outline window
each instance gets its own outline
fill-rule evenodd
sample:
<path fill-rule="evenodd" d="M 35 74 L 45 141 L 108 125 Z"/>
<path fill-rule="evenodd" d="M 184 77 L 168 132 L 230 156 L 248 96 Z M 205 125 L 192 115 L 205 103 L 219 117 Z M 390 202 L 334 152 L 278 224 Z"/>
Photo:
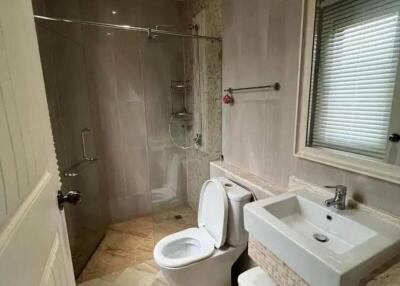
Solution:
<path fill-rule="evenodd" d="M 400 45 L 400 0 L 321 0 L 317 2 L 310 93 L 306 145 L 312 147 L 321 147 L 359 154 L 379 159 L 384 159 L 388 146 L 388 134 L 391 123 L 392 106 L 396 83 Z"/>

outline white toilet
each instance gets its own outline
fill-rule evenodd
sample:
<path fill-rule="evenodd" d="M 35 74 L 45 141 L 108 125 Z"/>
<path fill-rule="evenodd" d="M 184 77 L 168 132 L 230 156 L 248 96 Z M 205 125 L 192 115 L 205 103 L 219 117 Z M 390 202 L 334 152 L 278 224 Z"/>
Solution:
<path fill-rule="evenodd" d="M 247 247 L 248 235 L 244 228 L 243 215 L 243 206 L 251 200 L 251 193 L 226 178 L 221 177 L 209 180 L 204 183 L 201 191 L 198 215 L 198 228 L 191 228 L 169 235 L 158 242 L 154 250 L 154 258 L 168 282 L 175 286 L 231 286 L 231 268 L 233 264 Z"/>

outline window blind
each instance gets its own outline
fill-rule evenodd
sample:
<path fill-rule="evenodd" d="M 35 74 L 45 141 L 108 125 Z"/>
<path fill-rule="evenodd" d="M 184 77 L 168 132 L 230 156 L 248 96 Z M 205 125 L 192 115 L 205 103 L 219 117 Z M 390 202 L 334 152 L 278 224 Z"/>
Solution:
<path fill-rule="evenodd" d="M 390 122 L 392 102 L 396 80 L 400 41 L 399 24 L 400 0 L 345 0 L 339 1 L 321 0 L 317 19 L 316 34 L 314 42 L 314 60 L 311 108 L 312 109 L 309 126 L 309 139 L 310 145 L 336 149 L 383 159 L 386 151 L 388 130 Z"/>

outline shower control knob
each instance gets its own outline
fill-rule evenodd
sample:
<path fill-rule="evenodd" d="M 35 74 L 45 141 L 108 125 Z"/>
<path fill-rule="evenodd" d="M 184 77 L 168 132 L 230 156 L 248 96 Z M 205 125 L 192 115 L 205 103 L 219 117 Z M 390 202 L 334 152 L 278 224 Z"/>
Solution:
<path fill-rule="evenodd" d="M 400 141 L 400 135 L 395 133 L 394 133 L 390 135 L 388 139 L 389 139 L 389 141 L 396 143 Z"/>
<path fill-rule="evenodd" d="M 73 205 L 74 205 L 78 204 L 81 200 L 82 197 L 80 192 L 75 190 L 71 190 L 73 191 L 70 191 L 65 194 L 62 193 L 62 191 L 58 191 L 57 198 L 58 202 L 58 206 L 60 210 L 63 210 L 64 206 L 65 203 L 69 203 Z"/>

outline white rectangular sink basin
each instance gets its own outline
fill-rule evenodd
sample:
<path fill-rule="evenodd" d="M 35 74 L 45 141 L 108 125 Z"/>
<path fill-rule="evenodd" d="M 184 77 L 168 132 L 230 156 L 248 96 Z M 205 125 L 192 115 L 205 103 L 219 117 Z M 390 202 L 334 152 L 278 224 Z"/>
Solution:
<path fill-rule="evenodd" d="M 400 251 L 400 226 L 375 213 L 360 209 L 353 209 L 339 210 L 325 207 L 323 203 L 326 198 L 321 195 L 305 190 L 300 190 L 269 198 L 245 205 L 245 226 L 251 236 L 263 244 L 312 286 L 355 286 L 372 271 L 391 258 Z"/>

